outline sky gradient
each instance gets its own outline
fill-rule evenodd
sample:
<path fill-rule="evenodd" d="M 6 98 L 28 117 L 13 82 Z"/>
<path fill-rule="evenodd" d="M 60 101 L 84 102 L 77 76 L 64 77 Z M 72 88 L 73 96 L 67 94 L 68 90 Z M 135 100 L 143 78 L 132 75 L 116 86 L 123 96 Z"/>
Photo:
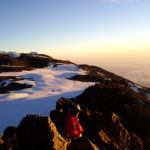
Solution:
<path fill-rule="evenodd" d="M 127 67 L 134 68 L 138 66 L 143 69 L 150 66 L 150 0 L 0 0 L 0 50 L 5 51 L 10 51 L 25 52 L 36 51 L 40 53 L 44 53 L 56 58 L 72 60 L 77 63 L 85 63 L 108 68 L 119 67 Z"/>

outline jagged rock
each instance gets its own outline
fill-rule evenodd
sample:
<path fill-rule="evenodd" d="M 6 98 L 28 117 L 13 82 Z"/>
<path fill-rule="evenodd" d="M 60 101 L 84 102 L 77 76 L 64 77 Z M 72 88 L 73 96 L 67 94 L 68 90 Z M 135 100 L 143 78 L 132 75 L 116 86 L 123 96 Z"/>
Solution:
<path fill-rule="evenodd" d="M 88 139 L 86 138 L 79 138 L 75 140 L 71 140 L 73 141 L 68 145 L 67 150 L 100 150 L 97 146 Z"/>
<path fill-rule="evenodd" d="M 63 138 L 58 132 L 54 124 L 51 120 L 50 118 L 37 115 L 27 115 L 20 123 L 17 130 L 17 139 L 19 147 L 19 149 L 24 150 L 62 150 L 66 150 L 67 143 Z"/>
<path fill-rule="evenodd" d="M 144 141 L 144 150 L 150 150 L 150 139 L 148 139 Z"/>
<path fill-rule="evenodd" d="M 127 129 L 124 128 L 120 122 L 119 118 L 116 114 L 109 112 L 108 113 L 104 113 L 102 117 L 102 121 L 101 123 L 103 127 L 101 128 L 104 130 L 99 131 L 99 135 L 100 141 L 106 144 L 108 144 L 113 145 L 116 149 L 120 150 L 124 150 L 127 149 L 130 143 L 130 135 L 127 130 Z"/>
<path fill-rule="evenodd" d="M 12 83 L 11 83 L 7 86 L 0 86 L 0 94 L 5 93 L 9 93 L 11 91 L 19 90 L 29 88 L 30 88 L 34 85 L 25 84 L 17 83 L 13 81 Z"/>
<path fill-rule="evenodd" d="M 94 75 L 76 75 L 70 78 L 67 79 L 78 81 L 87 82 L 103 82 L 103 77 L 98 76 Z"/>
<path fill-rule="evenodd" d="M 149 131 L 150 123 L 150 113 L 149 109 L 150 110 L 146 105 L 144 106 L 136 104 L 123 104 L 125 105 L 121 105 L 119 113 L 121 119 L 123 124 L 129 129 L 135 133 L 141 138 L 145 140 L 146 139 L 150 138 L 150 129 Z"/>

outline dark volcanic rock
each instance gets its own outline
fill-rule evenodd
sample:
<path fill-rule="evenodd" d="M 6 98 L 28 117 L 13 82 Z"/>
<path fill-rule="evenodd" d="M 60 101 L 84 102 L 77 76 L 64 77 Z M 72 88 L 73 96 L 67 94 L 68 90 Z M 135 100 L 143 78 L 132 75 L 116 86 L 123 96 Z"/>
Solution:
<path fill-rule="evenodd" d="M 10 91 L 14 91 L 23 89 L 27 88 L 31 88 L 33 86 L 31 85 L 24 84 L 18 83 L 13 82 L 8 85 L 9 86 L 4 87 L 0 87 L 0 94 L 7 93 Z"/>
<path fill-rule="evenodd" d="M 61 97 L 56 103 L 56 108 L 57 110 L 62 109 L 65 114 L 69 113 L 68 112 L 68 109 L 74 104 L 72 103 L 74 102 L 70 101 L 71 100 L 63 97 Z"/>
<path fill-rule="evenodd" d="M 58 132 L 55 126 L 52 121 L 48 117 L 44 117 L 36 115 L 28 115 L 22 120 L 17 129 L 17 139 L 19 147 L 19 149 L 24 150 L 66 150 L 67 143 L 61 136 Z"/>
<path fill-rule="evenodd" d="M 132 150 L 132 149 L 135 150 L 144 150 L 144 148 L 143 141 L 137 136 L 135 135 L 137 134 L 131 133 L 131 137 L 130 144 L 129 148 Z"/>
<path fill-rule="evenodd" d="M 14 66 L 16 67 L 12 66 L 0 66 L 0 72 L 16 72 L 24 70 L 32 70 L 35 68 L 23 66 Z"/>
<path fill-rule="evenodd" d="M 148 139 L 144 141 L 144 150 L 150 150 L 150 139 Z"/>
<path fill-rule="evenodd" d="M 122 119 L 123 124 L 130 130 L 131 130 L 143 139 L 147 139 L 150 138 L 150 109 L 145 106 L 143 106 L 136 104 L 125 104 L 120 107 L 120 109 L 119 114 L 121 119 Z"/>
<path fill-rule="evenodd" d="M 82 105 L 86 106 L 90 109 L 92 110 L 96 110 L 99 112 L 111 111 L 114 112 L 119 115 L 121 123 L 128 129 L 135 133 L 140 137 L 144 139 L 150 138 L 150 132 L 149 128 L 150 124 L 150 105 L 146 98 L 143 96 L 139 94 L 132 91 L 131 89 L 122 87 L 119 85 L 111 83 L 106 84 L 102 85 L 101 83 L 90 87 L 84 91 L 81 95 L 75 98 L 74 101 Z"/>
<path fill-rule="evenodd" d="M 128 148 L 130 144 L 130 135 L 127 129 L 126 130 L 120 122 L 119 118 L 116 114 L 109 112 L 111 113 L 104 113 L 102 117 L 102 123 L 104 127 L 103 132 L 104 133 L 105 131 L 105 135 L 109 136 L 110 140 L 111 138 L 111 143 L 116 149 L 123 150 Z M 101 138 L 104 136 L 100 136 Z M 99 135 L 101 135 L 100 132 Z"/>
<path fill-rule="evenodd" d="M 119 81 L 121 83 L 125 84 L 128 80 L 125 79 L 119 76 L 117 76 L 117 75 L 107 71 L 99 67 L 87 65 L 83 64 L 85 65 L 79 65 L 79 69 L 80 68 L 86 71 L 87 71 L 88 75 L 91 75 L 107 79 L 111 79 Z"/>
<path fill-rule="evenodd" d="M 64 129 L 65 127 L 65 122 L 66 116 L 63 110 L 61 109 L 56 109 L 58 110 L 54 110 L 50 112 L 50 115 L 51 119 L 54 123 L 58 129 Z"/>
<path fill-rule="evenodd" d="M 100 77 L 95 75 L 77 75 L 75 76 L 67 79 L 78 81 L 87 82 L 103 82 L 103 78 Z"/>
<path fill-rule="evenodd" d="M 100 150 L 97 146 L 88 139 L 86 138 L 80 138 L 78 139 L 72 140 L 72 142 L 68 145 L 67 150 Z"/>
<path fill-rule="evenodd" d="M 115 82 L 109 82 L 102 84 L 100 83 L 90 87 L 85 90 L 80 96 L 76 97 L 75 101 L 88 107 L 91 109 L 99 111 L 102 111 L 111 110 L 113 111 L 119 108 L 117 107 L 125 103 L 138 103 L 138 99 L 140 99 L 144 103 L 146 100 L 146 98 L 145 98 L 139 94 L 134 92 L 130 89 L 128 88 L 120 87 L 120 84 L 118 84 Z"/>
<path fill-rule="evenodd" d="M 81 111 L 79 115 L 79 118 L 80 122 L 84 129 L 83 138 L 84 136 L 86 140 L 88 139 L 93 143 L 100 149 L 111 150 L 143 150 L 143 143 L 141 139 L 136 135 L 132 133 L 129 132 L 121 123 L 118 115 L 110 111 L 101 112 L 101 113 L 97 111 L 88 109 L 88 107 L 81 105 Z M 57 112 L 55 116 L 54 110 L 52 113 L 51 112 L 51 117 L 56 119 L 52 119 L 55 120 L 56 126 L 62 130 L 63 126 L 61 126 L 58 124 L 64 122 L 59 120 L 59 119 L 61 115 L 57 118 L 59 110 L 63 110 L 60 112 L 67 112 L 68 106 L 72 104 L 74 102 L 68 99 L 62 98 L 57 102 L 57 110 L 55 110 Z M 78 143 L 82 142 L 80 140 L 78 141 L 74 141 L 77 143 L 71 143 L 70 145 L 71 147 L 75 147 L 75 145 L 82 145 Z M 63 113 L 63 118 L 65 118 L 65 113 Z"/>

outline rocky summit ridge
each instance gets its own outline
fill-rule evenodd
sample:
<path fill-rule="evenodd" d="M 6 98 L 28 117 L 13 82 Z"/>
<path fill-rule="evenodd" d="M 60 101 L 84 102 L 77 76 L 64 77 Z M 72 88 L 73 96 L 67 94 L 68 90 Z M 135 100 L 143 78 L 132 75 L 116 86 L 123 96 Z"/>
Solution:
<path fill-rule="evenodd" d="M 33 149 L 40 150 L 78 150 L 82 149 L 87 150 L 150 150 L 150 89 L 139 85 L 131 81 L 107 71 L 99 67 L 87 65 L 86 64 L 80 65 L 67 61 L 58 60 L 46 55 L 40 54 L 34 52 L 27 54 L 23 53 L 21 54 L 10 52 L 0 52 L 0 73 L 13 72 L 18 72 L 26 70 L 28 71 L 46 67 L 54 68 L 58 69 L 59 66 L 66 65 L 72 65 L 79 69 L 85 70 L 85 74 L 77 74 L 66 79 L 69 80 L 83 82 L 91 82 L 95 84 L 85 89 L 83 93 L 75 97 L 69 98 L 63 97 L 58 99 L 56 103 L 56 109 L 51 111 L 49 117 L 33 114 L 29 114 L 26 116 L 22 116 L 22 119 L 17 127 L 17 141 L 20 150 L 35 150 Z M 81 138 L 72 140 L 67 137 L 64 131 L 65 120 L 68 109 L 73 103 L 77 103 L 81 105 L 81 110 L 79 117 L 81 123 L 84 129 L 83 137 Z M 34 85 L 23 84 L 18 82 L 24 79 L 17 76 L 0 76 L 0 94 L 10 93 L 13 91 L 29 88 L 30 90 Z M 1 139 L 0 144 L 3 142 Z"/>

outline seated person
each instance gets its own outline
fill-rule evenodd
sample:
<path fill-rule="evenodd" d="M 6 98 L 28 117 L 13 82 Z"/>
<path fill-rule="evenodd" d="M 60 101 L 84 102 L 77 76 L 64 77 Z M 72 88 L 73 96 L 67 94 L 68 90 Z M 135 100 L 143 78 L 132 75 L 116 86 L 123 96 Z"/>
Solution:
<path fill-rule="evenodd" d="M 72 138 L 77 137 L 81 137 L 83 132 L 83 129 L 80 123 L 79 122 L 78 116 L 80 111 L 80 107 L 79 104 L 76 104 L 74 105 L 70 108 L 66 118 L 66 122 L 65 129 L 66 133 Z"/>

